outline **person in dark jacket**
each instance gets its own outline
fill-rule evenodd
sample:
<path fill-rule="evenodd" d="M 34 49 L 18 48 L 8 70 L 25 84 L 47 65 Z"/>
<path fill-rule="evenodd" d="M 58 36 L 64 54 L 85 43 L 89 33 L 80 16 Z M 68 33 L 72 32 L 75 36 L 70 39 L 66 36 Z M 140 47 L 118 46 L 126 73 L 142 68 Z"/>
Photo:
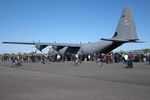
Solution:
<path fill-rule="evenodd" d="M 127 68 L 133 68 L 133 61 L 134 55 L 130 52 L 128 55 L 128 59 Z"/>

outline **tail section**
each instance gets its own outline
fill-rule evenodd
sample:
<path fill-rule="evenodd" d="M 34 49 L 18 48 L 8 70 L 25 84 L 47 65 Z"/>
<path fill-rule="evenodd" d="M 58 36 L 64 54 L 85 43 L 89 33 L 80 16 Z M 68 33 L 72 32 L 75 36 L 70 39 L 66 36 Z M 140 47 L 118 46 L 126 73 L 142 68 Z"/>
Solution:
<path fill-rule="evenodd" d="M 116 30 L 113 37 L 109 39 L 101 39 L 104 40 L 109 41 L 113 41 L 128 42 L 135 42 L 140 39 L 138 37 L 137 35 L 136 28 L 133 17 L 131 10 L 131 9 L 132 8 L 128 7 L 124 9 L 121 16 Z"/>
<path fill-rule="evenodd" d="M 134 41 L 139 40 L 137 35 L 136 28 L 133 17 L 131 10 L 131 8 L 127 7 L 129 8 L 125 8 L 123 11 L 118 24 L 116 31 L 113 37 L 114 39 L 125 40 L 130 41 Z"/>

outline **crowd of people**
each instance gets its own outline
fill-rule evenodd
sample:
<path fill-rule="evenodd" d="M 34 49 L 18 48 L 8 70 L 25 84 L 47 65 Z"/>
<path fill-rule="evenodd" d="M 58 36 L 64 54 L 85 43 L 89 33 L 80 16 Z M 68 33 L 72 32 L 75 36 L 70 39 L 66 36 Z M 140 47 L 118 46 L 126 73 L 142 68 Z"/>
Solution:
<path fill-rule="evenodd" d="M 127 68 L 132 68 L 133 64 L 133 62 L 144 62 L 150 64 L 150 54 L 137 53 L 129 52 L 124 53 L 126 52 L 119 53 L 117 52 L 109 52 L 111 53 L 103 54 L 104 53 L 100 54 L 87 55 L 81 54 L 83 55 L 72 54 L 68 57 L 69 56 L 65 56 L 61 54 L 54 54 L 56 55 L 50 54 L 51 55 L 43 54 L 7 54 L 7 55 L 5 54 L 1 55 L 0 59 L 2 60 L 0 61 L 10 61 L 12 62 L 12 66 L 14 66 L 14 64 L 19 65 L 21 66 L 21 62 L 31 62 L 35 63 L 36 62 L 40 62 L 44 64 L 46 62 L 64 62 L 69 60 L 72 61 L 73 64 L 77 64 L 82 62 L 83 61 L 89 62 L 94 61 L 97 63 L 117 63 L 121 62 L 127 64 Z"/>

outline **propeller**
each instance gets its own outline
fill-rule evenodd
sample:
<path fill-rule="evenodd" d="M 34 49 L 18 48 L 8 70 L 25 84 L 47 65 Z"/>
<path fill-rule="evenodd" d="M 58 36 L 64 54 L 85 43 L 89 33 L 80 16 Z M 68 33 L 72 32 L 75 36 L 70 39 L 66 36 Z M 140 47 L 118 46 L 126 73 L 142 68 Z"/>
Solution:
<path fill-rule="evenodd" d="M 37 52 L 37 50 L 41 51 L 40 48 L 40 39 L 35 46 L 36 48 L 35 52 Z"/>
<path fill-rule="evenodd" d="M 34 53 L 37 53 L 38 49 L 39 51 L 40 45 L 40 39 L 37 43 L 33 41 L 33 43 L 36 43 L 34 47 L 31 47 L 36 49 L 32 52 Z"/>
<path fill-rule="evenodd" d="M 30 53 L 36 53 L 37 51 L 37 50 L 36 46 L 31 46 L 31 48 L 35 48 L 35 50 Z M 34 41 L 31 42 L 36 43 Z"/>
<path fill-rule="evenodd" d="M 43 49 L 49 45 L 47 45 L 41 44 L 40 40 L 36 43 L 35 48 L 36 46 L 36 52 L 38 50 L 42 52 Z"/>

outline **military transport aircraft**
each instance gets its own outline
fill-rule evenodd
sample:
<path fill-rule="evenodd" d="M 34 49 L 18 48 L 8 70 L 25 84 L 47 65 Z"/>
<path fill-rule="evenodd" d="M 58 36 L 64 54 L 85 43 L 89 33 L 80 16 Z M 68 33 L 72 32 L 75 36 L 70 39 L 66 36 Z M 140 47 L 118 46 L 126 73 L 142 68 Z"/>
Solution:
<path fill-rule="evenodd" d="M 65 55 L 75 54 L 79 54 L 84 53 L 86 55 L 91 55 L 101 53 L 107 53 L 120 46 L 125 43 L 135 43 L 140 42 L 138 37 L 137 34 L 135 25 L 132 14 L 131 9 L 130 7 L 126 7 L 128 8 L 124 8 L 121 16 L 116 30 L 113 36 L 112 37 L 107 39 L 103 38 L 101 39 L 102 41 L 86 43 L 75 44 L 71 43 L 52 43 L 34 42 L 3 42 L 1 43 L 8 44 L 18 44 L 35 45 L 36 49 L 40 51 L 48 46 L 52 46 L 53 50 L 55 50 L 55 52 L 57 52 L 61 53 Z"/>

